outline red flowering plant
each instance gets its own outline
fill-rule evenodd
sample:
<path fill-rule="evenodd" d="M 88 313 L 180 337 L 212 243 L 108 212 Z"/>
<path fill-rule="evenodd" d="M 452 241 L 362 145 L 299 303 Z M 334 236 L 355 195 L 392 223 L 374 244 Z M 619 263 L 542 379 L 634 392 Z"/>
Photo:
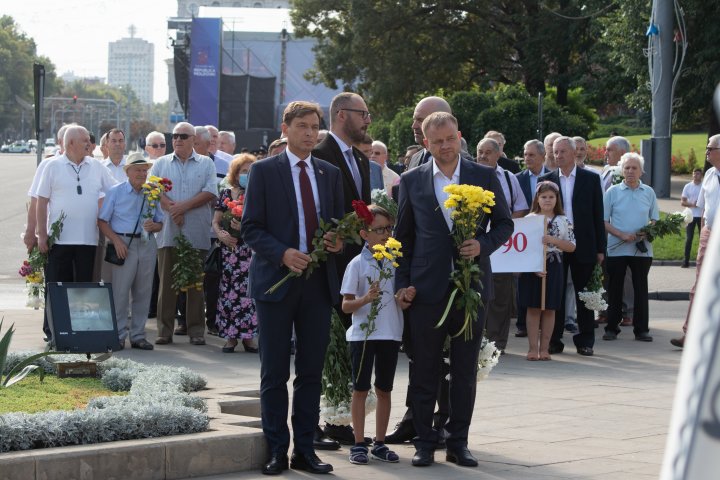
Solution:
<path fill-rule="evenodd" d="M 360 229 L 365 225 L 370 225 L 373 219 L 373 215 L 368 209 L 366 204 L 362 201 L 357 200 L 352 202 L 352 206 L 354 211 L 346 214 L 339 220 L 334 218 L 329 222 L 325 222 L 321 217 L 319 220 L 319 227 L 316 232 L 312 241 L 313 249 L 308 255 L 312 258 L 305 271 L 306 280 L 319 265 L 327 260 L 328 252 L 325 250 L 324 239 L 325 234 L 331 233 L 340 238 L 344 242 L 350 242 L 356 244 L 360 244 L 362 240 L 359 234 Z M 268 289 L 265 293 L 270 294 L 274 293 L 278 288 L 291 278 L 299 276 L 303 274 L 290 271 L 285 277 Z"/>
<path fill-rule="evenodd" d="M 240 238 L 240 234 L 239 225 L 238 228 L 233 227 L 234 224 L 239 224 L 242 216 L 244 205 L 244 195 L 241 195 L 236 201 L 229 198 L 227 198 L 222 202 L 227 208 L 222 217 L 222 227 L 235 238 Z"/>

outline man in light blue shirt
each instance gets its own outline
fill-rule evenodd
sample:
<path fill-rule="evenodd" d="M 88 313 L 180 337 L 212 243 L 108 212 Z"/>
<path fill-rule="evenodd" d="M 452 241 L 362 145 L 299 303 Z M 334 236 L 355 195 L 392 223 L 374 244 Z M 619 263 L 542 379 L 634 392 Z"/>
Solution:
<path fill-rule="evenodd" d="M 105 198 L 98 217 L 98 227 L 115 248 L 119 258 L 124 259 L 123 265 L 112 264 L 113 294 L 118 327 L 120 349 L 125 348 L 125 340 L 129 335 L 132 348 L 152 350 L 154 346 L 146 340 L 145 326 L 149 311 L 157 247 L 154 235 L 148 233 L 161 231 L 164 215 L 160 209 L 150 207 L 142 191 L 142 185 L 147 181 L 147 173 L 151 164 L 145 160 L 141 153 L 133 153 L 128 159 L 124 169 L 128 179 L 110 189 Z M 128 314 L 129 309 L 132 316 L 128 326 Z M 131 309 L 129 303 L 131 293 L 132 299 Z M 143 235 L 143 230 L 149 234 Z"/>
<path fill-rule="evenodd" d="M 647 277 L 652 263 L 652 245 L 639 231 L 651 222 L 659 220 L 659 212 L 655 193 L 651 187 L 643 184 L 640 180 L 644 165 L 643 157 L 635 153 L 627 153 L 622 156 L 620 164 L 624 178 L 623 182 L 609 187 L 604 197 L 604 217 L 606 229 L 608 233 L 606 262 L 609 279 L 608 295 L 609 301 L 607 323 L 603 340 L 615 340 L 620 332 L 619 325 L 622 318 L 622 306 L 624 281 L 627 269 L 630 268 L 634 293 L 634 306 L 633 329 L 636 341 L 650 342 L 654 339 L 649 334 L 648 285 Z"/>

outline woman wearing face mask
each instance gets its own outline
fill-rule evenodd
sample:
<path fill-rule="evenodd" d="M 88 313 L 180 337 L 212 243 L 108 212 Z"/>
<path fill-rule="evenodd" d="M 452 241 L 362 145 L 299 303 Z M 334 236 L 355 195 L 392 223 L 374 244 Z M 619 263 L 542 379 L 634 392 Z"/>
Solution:
<path fill-rule="evenodd" d="M 242 202 L 251 164 L 256 160 L 255 156 L 244 153 L 234 157 L 230 165 L 226 179 L 229 187 L 220 193 L 215 209 L 212 225 L 221 244 L 222 270 L 220 282 L 216 321 L 219 336 L 226 339 L 226 344 L 221 350 L 225 353 L 233 353 L 240 338 L 245 351 L 255 353 L 257 349 L 254 339 L 257 332 L 257 322 L 253 300 L 248 295 L 248 271 L 252 251 L 241 239 L 239 233 L 239 222 L 233 221 L 224 213 L 228 211 L 227 201 Z"/>

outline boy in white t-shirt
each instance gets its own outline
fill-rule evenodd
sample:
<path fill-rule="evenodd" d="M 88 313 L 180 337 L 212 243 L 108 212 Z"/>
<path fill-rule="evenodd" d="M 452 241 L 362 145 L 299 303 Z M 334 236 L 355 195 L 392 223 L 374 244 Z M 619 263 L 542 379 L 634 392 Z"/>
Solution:
<path fill-rule="evenodd" d="M 388 462 L 398 462 L 399 457 L 384 444 L 390 414 L 391 394 L 403 328 L 402 309 L 407 308 L 415 295 L 415 287 L 410 287 L 394 293 L 394 267 L 392 277 L 378 282 L 380 262 L 373 257 L 373 246 L 386 243 L 394 226 L 394 219 L 385 209 L 371 204 L 368 208 L 373 215 L 373 222 L 359 232 L 366 244 L 361 253 L 352 259 L 346 268 L 341 288 L 343 297 L 342 310 L 346 313 L 352 313 L 352 326 L 347 330 L 346 339 L 350 343 L 353 383 L 353 391 L 351 408 L 355 439 L 355 443 L 350 452 L 350 463 L 363 465 L 369 462 L 368 452 L 377 459 Z M 369 452 L 364 442 L 365 404 L 370 386 L 373 362 L 376 366 L 374 387 L 377 397 L 376 424 L 376 436 L 373 449 Z M 381 297 L 381 305 L 375 321 L 376 330 L 368 337 L 363 358 L 365 332 L 360 325 L 367 323 L 367 317 L 374 299 Z M 374 280 L 371 285 L 368 279 Z"/>

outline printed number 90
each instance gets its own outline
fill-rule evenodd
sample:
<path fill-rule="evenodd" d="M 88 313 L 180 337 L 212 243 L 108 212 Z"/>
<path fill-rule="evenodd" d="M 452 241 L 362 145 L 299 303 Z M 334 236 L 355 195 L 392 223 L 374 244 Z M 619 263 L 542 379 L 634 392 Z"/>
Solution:
<path fill-rule="evenodd" d="M 525 234 L 520 232 L 511 236 L 503 245 L 506 249 L 501 253 L 506 253 L 512 249 L 518 252 L 522 252 L 526 249 L 527 245 L 527 238 Z"/>

